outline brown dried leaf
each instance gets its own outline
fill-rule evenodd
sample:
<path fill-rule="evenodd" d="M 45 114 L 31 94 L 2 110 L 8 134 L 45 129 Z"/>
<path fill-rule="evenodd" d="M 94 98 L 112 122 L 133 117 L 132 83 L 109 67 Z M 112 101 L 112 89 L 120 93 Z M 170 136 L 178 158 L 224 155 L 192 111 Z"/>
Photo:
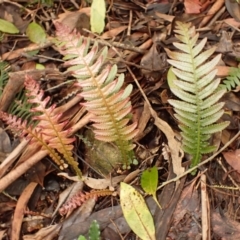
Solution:
<path fill-rule="evenodd" d="M 88 177 L 84 179 L 84 183 L 91 188 L 96 189 L 106 189 L 112 187 L 116 187 L 117 184 L 123 180 L 126 176 L 124 175 L 119 175 L 121 176 L 117 176 L 110 179 L 109 178 L 103 179 L 96 179 Z"/>
<path fill-rule="evenodd" d="M 238 149 L 232 152 L 228 151 L 230 152 L 223 152 L 223 153 L 225 159 L 231 167 L 239 173 L 240 173 L 240 149 Z"/>
<path fill-rule="evenodd" d="M 240 22 L 240 4 L 236 1 L 238 0 L 225 0 L 225 4 L 227 9 L 229 13 L 236 21 Z"/>
<path fill-rule="evenodd" d="M 201 12 L 201 2 L 198 0 L 185 0 L 184 3 L 185 8 L 185 12 L 189 14 L 196 14 Z"/>
<path fill-rule="evenodd" d="M 127 26 L 120 26 L 120 27 L 112 29 L 106 32 L 105 32 L 101 35 L 101 39 L 106 39 L 104 40 L 109 39 L 110 39 L 115 37 L 126 29 L 127 29 Z"/>
<path fill-rule="evenodd" d="M 56 239 L 54 238 L 57 237 L 57 236 L 62 224 L 56 224 L 58 225 L 53 225 L 40 229 L 37 233 L 23 236 L 23 240 L 43 240 L 41 239 L 48 240 Z"/>
<path fill-rule="evenodd" d="M 31 182 L 24 190 L 18 200 L 17 205 L 15 210 L 13 219 L 12 224 L 11 239 L 14 240 L 18 240 L 20 236 L 20 232 L 23 218 L 24 214 L 24 209 L 25 209 L 30 198 L 35 188 L 38 184 L 33 182 Z"/>
<path fill-rule="evenodd" d="M 35 182 L 39 184 L 41 187 L 45 187 L 43 185 L 44 178 L 46 174 L 46 166 L 41 162 L 39 162 L 36 164 L 31 168 L 27 171 L 27 177 L 31 182 Z"/>
<path fill-rule="evenodd" d="M 182 159 L 184 154 L 181 148 L 181 144 L 180 141 L 176 140 L 174 131 L 172 129 L 169 124 L 158 117 L 157 113 L 153 110 L 151 106 L 149 106 L 153 119 L 154 117 L 155 122 L 154 124 L 163 132 L 168 140 L 168 144 L 171 154 L 172 161 L 173 167 L 173 171 L 177 176 L 181 175 L 184 171 L 184 167 L 182 167 Z M 179 180 L 176 184 L 176 189 L 179 184 Z"/>

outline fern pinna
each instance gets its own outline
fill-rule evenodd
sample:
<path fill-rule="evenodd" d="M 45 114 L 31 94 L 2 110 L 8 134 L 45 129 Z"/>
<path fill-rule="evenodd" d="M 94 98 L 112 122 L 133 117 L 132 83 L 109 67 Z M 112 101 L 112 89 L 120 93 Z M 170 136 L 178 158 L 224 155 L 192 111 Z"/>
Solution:
<path fill-rule="evenodd" d="M 236 68 L 232 67 L 231 69 L 230 67 L 229 75 L 225 78 L 227 79 L 223 80 L 223 83 L 219 85 L 219 89 L 227 89 L 225 90 L 230 91 L 232 90 L 238 86 L 240 86 L 240 69 L 238 68 Z"/>
<path fill-rule="evenodd" d="M 222 55 L 218 55 L 209 61 L 208 59 L 214 52 L 216 48 L 211 48 L 205 51 L 202 51 L 207 41 L 206 37 L 198 43 L 197 42 L 199 35 L 191 25 L 186 23 L 177 22 L 175 32 L 177 33 L 176 38 L 182 43 L 174 43 L 174 46 L 181 51 L 180 52 L 172 51 L 165 49 L 168 55 L 172 60 L 167 61 L 173 66 L 170 70 L 168 76 L 168 80 L 171 91 L 182 100 L 169 100 L 169 103 L 173 106 L 176 113 L 175 116 L 179 121 L 183 139 L 183 150 L 191 155 L 192 155 L 192 166 L 196 166 L 201 159 L 202 154 L 209 153 L 215 150 L 215 146 L 210 146 L 208 141 L 213 133 L 220 131 L 227 127 L 229 123 L 227 122 L 215 123 L 222 116 L 224 112 L 223 108 L 224 104 L 223 102 L 218 103 L 218 100 L 222 97 L 226 90 L 217 90 L 221 79 L 214 79 L 217 72 L 215 68 Z"/>
<path fill-rule="evenodd" d="M 123 91 L 121 88 L 124 82 L 124 78 L 123 74 L 116 78 L 117 70 L 117 66 L 106 63 L 106 59 L 108 51 L 107 46 L 100 51 L 99 51 L 97 42 L 92 46 L 90 48 L 90 39 L 84 37 L 75 31 L 71 32 L 68 28 L 57 22 L 55 23 L 56 29 L 57 40 L 56 44 L 60 53 L 64 55 L 64 59 L 67 60 L 64 64 L 72 74 L 78 80 L 78 84 L 82 89 L 81 95 L 86 101 L 81 105 L 85 106 L 88 111 L 94 114 L 94 118 L 90 119 L 94 122 L 93 126 L 96 139 L 107 142 L 115 142 L 121 153 L 123 163 L 125 167 L 128 167 L 130 163 L 133 163 L 133 145 L 131 141 L 138 131 L 136 129 L 137 123 L 128 124 L 130 120 L 131 104 L 129 97 L 132 90 L 132 85 L 128 85 Z"/>
<path fill-rule="evenodd" d="M 73 147 L 72 142 L 76 139 L 68 137 L 70 129 L 65 130 L 64 128 L 68 122 L 60 122 L 61 114 L 54 113 L 55 105 L 47 107 L 48 102 L 49 104 L 50 97 L 43 98 L 44 91 L 40 89 L 39 85 L 31 76 L 26 76 L 24 84 L 27 91 L 28 102 L 32 104 L 31 112 L 37 113 L 33 118 L 31 123 L 27 125 L 27 120 L 23 121 L 15 116 L 8 114 L 4 112 L 0 112 L 0 119 L 6 122 L 11 129 L 16 132 L 22 137 L 24 137 L 29 140 L 31 144 L 36 144 L 46 150 L 47 150 L 51 158 L 59 165 L 62 170 L 68 166 L 65 162 L 71 165 L 78 176 L 80 177 L 82 176 L 77 164 L 72 155 L 72 151 Z"/>

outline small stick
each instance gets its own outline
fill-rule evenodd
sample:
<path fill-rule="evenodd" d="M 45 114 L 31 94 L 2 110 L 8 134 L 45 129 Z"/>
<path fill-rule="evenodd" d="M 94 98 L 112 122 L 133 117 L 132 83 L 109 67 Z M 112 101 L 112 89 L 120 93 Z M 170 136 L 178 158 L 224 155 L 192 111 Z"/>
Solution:
<path fill-rule="evenodd" d="M 178 181 L 181 178 L 189 173 L 190 173 L 200 167 L 214 159 L 217 155 L 223 151 L 233 142 L 240 136 L 240 131 L 230 140 L 218 151 L 210 157 L 197 165 L 196 166 L 189 169 L 182 174 L 170 180 L 165 182 L 157 188 L 157 190 L 161 189 L 163 187 L 168 184 L 172 182 Z"/>

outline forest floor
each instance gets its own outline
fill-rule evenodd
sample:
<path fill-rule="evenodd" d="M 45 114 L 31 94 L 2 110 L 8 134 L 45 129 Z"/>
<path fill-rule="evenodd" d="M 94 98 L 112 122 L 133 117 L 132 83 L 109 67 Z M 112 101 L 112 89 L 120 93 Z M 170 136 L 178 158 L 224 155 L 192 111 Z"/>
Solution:
<path fill-rule="evenodd" d="M 55 105 L 51 110 L 56 116 L 56 121 L 69 122 L 58 126 L 73 138 L 71 152 L 84 177 L 81 181 L 76 175 L 73 165 L 65 163 L 58 164 L 51 159 L 51 155 L 40 145 L 26 137 L 27 126 L 13 118 L 12 121 L 0 121 L 0 240 L 35 239 L 77 239 L 81 235 L 87 236 L 93 220 L 98 222 L 101 232 L 101 239 L 119 240 L 148 239 L 167 240 L 200 239 L 224 239 L 231 240 L 240 239 L 240 203 L 239 199 L 240 181 L 239 121 L 240 101 L 240 71 L 238 71 L 240 55 L 240 4 L 234 0 L 210 0 L 106 1 L 105 25 L 102 34 L 91 32 L 91 4 L 87 1 L 69 0 L 10 1 L 2 0 L 0 6 L 0 119 L 4 120 L 5 112 L 25 119 L 28 125 L 35 120 L 30 110 L 31 104 L 25 91 L 27 79 L 34 79 L 38 84 L 30 86 L 32 96 L 42 93 L 38 86 L 43 90 L 42 104 Z M 217 122 L 229 121 L 229 125 L 222 131 L 212 134 L 209 142 L 217 148 L 213 153 L 203 155 L 195 175 L 191 173 L 191 157 L 188 153 L 183 156 L 181 131 L 173 107 L 168 100 L 177 98 L 172 92 L 167 80 L 170 64 L 167 50 L 176 51 L 176 45 L 179 41 L 174 32 L 178 22 L 189 23 L 195 28 L 200 40 L 207 38 L 204 50 L 216 47 L 212 57 L 221 54 L 221 59 L 216 66 L 217 72 L 216 76 L 223 85 L 228 78 L 228 89 L 219 101 L 224 102 L 224 113 Z M 98 50 L 108 47 L 106 64 L 117 65 L 117 75 L 124 74 L 123 90 L 130 83 L 133 87 L 130 97 L 132 106 L 132 123 L 137 122 L 138 131 L 133 139 L 135 157 L 138 163 L 125 171 L 119 163 L 119 152 L 114 144 L 102 142 L 94 138 L 92 132 L 92 115 L 88 115 L 82 103 L 81 88 L 76 85 L 77 80 L 67 69 L 63 53 L 55 43 L 58 23 L 73 32 L 90 39 L 90 47 L 87 51 L 94 49 L 92 42 L 98 42 Z M 150 229 L 150 221 L 142 218 L 143 209 L 136 202 L 130 203 L 128 197 L 120 197 L 121 181 L 131 185 L 144 197 L 154 222 L 154 230 Z M 157 190 L 152 187 L 162 208 L 157 205 L 152 196 L 143 191 L 142 174 L 157 168 Z M 122 205 L 130 204 L 141 221 L 138 232 L 127 223 L 131 217 L 123 216 Z M 153 232 L 155 236 L 143 237 L 140 230 L 141 226 L 147 231 Z M 29 130 L 41 137 L 41 131 L 34 132 L 37 123 Z M 12 126 L 21 128 L 22 135 L 13 131 Z M 150 176 L 148 180 L 150 186 L 153 181 Z M 64 156 L 60 149 L 58 156 Z"/>

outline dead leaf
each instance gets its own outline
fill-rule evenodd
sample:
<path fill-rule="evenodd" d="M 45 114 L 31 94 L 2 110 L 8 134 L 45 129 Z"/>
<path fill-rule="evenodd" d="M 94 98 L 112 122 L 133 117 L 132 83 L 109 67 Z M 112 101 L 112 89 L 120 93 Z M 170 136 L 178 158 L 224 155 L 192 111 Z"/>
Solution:
<path fill-rule="evenodd" d="M 224 215 L 217 212 L 213 212 L 211 215 L 211 224 L 213 232 L 218 236 L 221 236 L 221 239 L 233 240 L 240 239 L 240 227 L 239 222 L 233 220 L 226 214 L 225 216 L 221 216 Z"/>
<path fill-rule="evenodd" d="M 9 137 L 7 133 L 1 128 L 0 129 L 0 152 L 9 153 L 12 151 L 11 142 Z"/>
<path fill-rule="evenodd" d="M 231 133 L 227 130 L 226 129 L 222 131 L 222 135 L 221 140 L 223 144 L 224 145 L 230 141 L 231 137 Z"/>
<path fill-rule="evenodd" d="M 221 101 L 222 99 L 225 103 L 225 107 L 230 110 L 238 112 L 239 110 L 240 112 L 240 101 L 239 97 L 234 93 L 232 92 L 228 92 L 222 97 Z"/>
<path fill-rule="evenodd" d="M 228 18 L 224 20 L 224 23 L 227 23 L 228 27 L 230 25 L 231 26 L 235 26 L 233 27 L 239 28 L 240 26 L 240 22 L 237 21 L 233 18 Z"/>
<path fill-rule="evenodd" d="M 148 77 L 151 77 L 155 79 L 158 79 L 161 75 L 162 70 L 166 68 L 168 65 L 167 60 L 167 56 L 160 43 L 160 42 L 166 38 L 166 34 L 165 33 L 161 33 L 159 34 L 155 34 L 153 38 L 153 43 L 151 47 L 142 58 L 141 61 L 140 65 L 143 67 L 142 72 L 142 73 Z"/>
<path fill-rule="evenodd" d="M 126 176 L 124 175 L 119 175 L 121 176 L 117 176 L 110 179 L 99 179 L 89 178 L 91 177 L 84 178 L 84 183 L 91 188 L 96 189 L 106 189 L 110 187 L 116 187 L 118 183 L 122 181 Z"/>
<path fill-rule="evenodd" d="M 2 240 L 7 230 L 1 230 L 0 233 L 0 240 Z"/>
<path fill-rule="evenodd" d="M 236 1 L 238 0 L 225 0 L 225 5 L 229 13 L 236 21 L 240 22 L 240 4 Z"/>
<path fill-rule="evenodd" d="M 182 159 L 184 155 L 183 151 L 181 148 L 181 142 L 175 139 L 175 134 L 169 124 L 158 117 L 156 112 L 154 111 L 150 105 L 149 106 L 152 116 L 155 120 L 154 124 L 163 132 L 168 140 L 168 144 L 171 154 L 172 163 L 173 167 L 173 171 L 177 176 L 181 175 L 184 171 L 184 169 L 182 166 Z M 176 188 L 179 183 L 179 180 L 178 183 L 176 184 Z"/>
<path fill-rule="evenodd" d="M 16 206 L 12 223 L 11 239 L 14 240 L 19 240 L 21 227 L 24 214 L 24 211 L 31 196 L 35 188 L 38 184 L 33 182 L 31 182 L 24 190 L 19 198 Z"/>
<path fill-rule="evenodd" d="M 197 14 L 201 12 L 201 2 L 198 0 L 185 0 L 184 3 L 185 8 L 185 12 L 189 14 Z"/>
<path fill-rule="evenodd" d="M 123 182 L 128 183 L 130 183 L 132 181 L 140 174 L 141 170 L 139 169 L 135 169 L 137 170 L 132 171 L 124 178 Z"/>
<path fill-rule="evenodd" d="M 46 174 L 46 166 L 41 162 L 39 162 L 37 163 L 33 166 L 26 172 L 27 176 L 28 177 L 26 177 L 29 181 L 38 183 L 41 187 L 45 187 L 43 185 L 44 178 Z"/>
<path fill-rule="evenodd" d="M 144 129 L 145 129 L 149 120 L 151 116 L 151 114 L 147 104 L 145 100 L 144 105 L 144 106 L 143 110 L 140 110 L 139 113 L 140 118 L 139 120 L 137 119 L 133 119 L 138 122 L 138 130 L 139 130 L 137 134 L 134 139 L 136 141 L 138 141 L 143 138 L 146 134 L 145 132 L 144 134 Z M 135 114 L 134 116 L 136 116 Z"/>
<path fill-rule="evenodd" d="M 50 240 L 55 239 L 56 236 L 57 238 L 58 233 L 60 230 L 62 224 L 53 225 L 40 229 L 37 233 L 23 236 L 23 240 Z"/>
<path fill-rule="evenodd" d="M 0 202 L 0 215 L 1 215 L 6 212 L 8 211 L 12 211 L 16 206 L 16 202 L 14 201 L 10 201 L 6 202 Z"/>
<path fill-rule="evenodd" d="M 73 29 L 77 29 L 81 34 L 85 35 L 85 33 L 82 29 L 84 28 L 89 30 L 90 28 L 90 17 L 85 13 L 78 11 L 73 12 L 65 11 L 65 12 L 59 15 L 58 14 L 58 19 L 54 20 L 54 22 L 60 22 L 62 23 L 66 26 L 72 31 Z"/>
<path fill-rule="evenodd" d="M 112 29 L 106 32 L 105 32 L 101 35 L 101 39 L 105 39 L 104 40 L 113 38 L 120 34 L 122 32 L 126 29 L 127 29 L 127 26 L 120 26 L 120 27 Z"/>
<path fill-rule="evenodd" d="M 198 192 L 194 189 L 196 182 L 194 181 L 189 185 L 184 188 L 181 195 L 177 205 L 176 209 L 174 213 L 174 223 L 177 225 L 183 218 L 186 213 L 193 213 L 197 216 L 200 217 L 200 212 L 199 214 L 200 209 Z"/>
<path fill-rule="evenodd" d="M 231 167 L 239 173 L 240 173 L 240 149 L 237 149 L 237 150 L 230 152 L 231 151 L 227 152 L 223 152 L 224 157 L 225 159 Z"/>
<path fill-rule="evenodd" d="M 183 189 L 174 212 L 173 215 L 171 222 L 172 223 L 171 228 L 175 229 L 177 230 L 173 232 L 169 230 L 168 237 L 172 239 L 177 239 L 178 237 L 177 232 L 181 229 L 182 225 L 181 223 L 184 222 L 184 226 L 186 230 L 184 236 L 183 234 L 184 239 L 197 239 L 195 238 L 198 232 L 199 232 L 198 227 L 195 223 L 195 219 L 197 219 L 201 218 L 200 199 L 199 201 L 198 191 L 194 188 L 197 181 L 193 181 L 190 185 L 187 186 Z M 192 218 L 187 216 L 194 216 L 194 219 Z"/>

